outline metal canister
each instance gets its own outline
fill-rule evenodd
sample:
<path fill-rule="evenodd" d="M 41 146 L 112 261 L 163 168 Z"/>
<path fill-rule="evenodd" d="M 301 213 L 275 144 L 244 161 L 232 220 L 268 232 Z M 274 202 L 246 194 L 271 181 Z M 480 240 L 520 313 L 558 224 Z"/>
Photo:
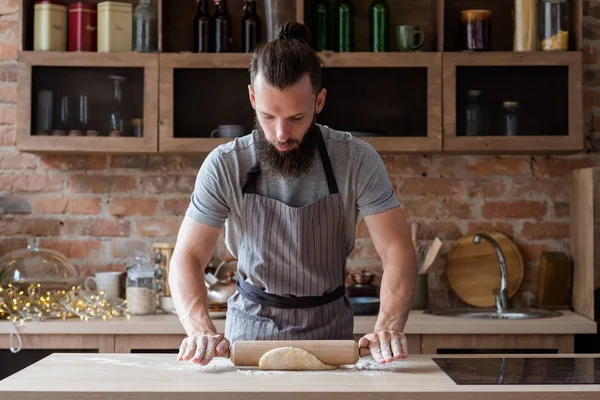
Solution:
<path fill-rule="evenodd" d="M 64 3 L 54 0 L 41 0 L 34 3 L 34 51 L 66 51 L 67 47 L 67 7 Z"/>
<path fill-rule="evenodd" d="M 133 23 L 132 19 L 133 7 L 131 3 L 118 2 L 114 1 L 105 1 L 98 3 L 98 25 L 97 48 L 98 52 L 128 52 L 132 50 L 132 35 Z"/>
<path fill-rule="evenodd" d="M 82 51 L 95 52 L 97 49 L 97 9 L 96 4 L 84 2 L 77 2 L 69 4 L 69 51 Z"/>

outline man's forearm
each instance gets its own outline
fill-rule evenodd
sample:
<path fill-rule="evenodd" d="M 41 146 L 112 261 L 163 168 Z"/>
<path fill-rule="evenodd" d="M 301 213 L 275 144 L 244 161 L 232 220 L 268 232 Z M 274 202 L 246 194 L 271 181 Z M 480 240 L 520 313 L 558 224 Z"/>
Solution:
<path fill-rule="evenodd" d="M 386 330 L 394 330 L 402 332 L 403 330 L 411 308 L 417 273 L 417 268 L 416 257 L 412 248 L 402 248 L 399 246 L 389 250 L 387 256 L 383 261 L 383 274 L 380 289 L 380 310 L 375 327 L 375 331 Z"/>
<path fill-rule="evenodd" d="M 207 290 L 204 281 L 203 273 L 204 269 L 191 257 L 172 258 L 169 270 L 169 283 L 173 299 L 174 305 L 180 320 L 188 336 L 195 335 L 201 333 L 216 333 L 216 329 L 208 314 L 208 309 Z"/>

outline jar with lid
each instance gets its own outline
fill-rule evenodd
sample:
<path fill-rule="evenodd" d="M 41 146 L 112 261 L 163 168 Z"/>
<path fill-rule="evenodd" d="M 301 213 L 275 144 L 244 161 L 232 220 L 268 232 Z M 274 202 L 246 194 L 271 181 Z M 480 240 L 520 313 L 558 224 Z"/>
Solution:
<path fill-rule="evenodd" d="M 147 315 L 152 314 L 156 311 L 158 298 L 157 294 L 156 273 L 157 269 L 154 263 L 143 257 L 136 257 L 137 262 L 134 266 L 127 268 L 126 289 L 126 302 L 129 313 L 133 315 Z"/>
<path fill-rule="evenodd" d="M 133 5 L 129 3 L 114 1 L 104 1 L 97 4 L 98 15 L 97 20 L 98 24 L 97 37 L 97 52 L 129 52 L 132 48 L 133 24 L 132 16 L 133 12 Z"/>
<path fill-rule="evenodd" d="M 34 3 L 34 36 L 33 51 L 67 51 L 67 12 L 68 8 L 66 4 L 56 0 L 41 0 Z"/>
<path fill-rule="evenodd" d="M 507 136 L 517 136 L 519 128 L 518 119 L 518 113 L 519 103 L 515 101 L 505 101 L 502 106 L 503 108 L 500 131 L 501 134 Z"/>
<path fill-rule="evenodd" d="M 467 93 L 467 105 L 465 115 L 465 129 L 464 136 L 482 136 L 486 135 L 486 116 L 482 105 L 481 96 L 482 92 L 479 90 L 469 90 Z"/>
<path fill-rule="evenodd" d="M 461 33 L 460 37 L 461 41 L 460 48 L 465 51 L 487 51 L 491 50 L 491 31 L 492 15 L 491 11 L 483 9 L 477 9 L 475 10 L 463 10 L 460 14 L 460 29 Z"/>
<path fill-rule="evenodd" d="M 569 7 L 570 5 L 568 0 L 539 0 L 538 5 L 538 40 L 539 50 L 546 51 L 566 51 L 569 47 L 569 24 L 570 12 Z"/>

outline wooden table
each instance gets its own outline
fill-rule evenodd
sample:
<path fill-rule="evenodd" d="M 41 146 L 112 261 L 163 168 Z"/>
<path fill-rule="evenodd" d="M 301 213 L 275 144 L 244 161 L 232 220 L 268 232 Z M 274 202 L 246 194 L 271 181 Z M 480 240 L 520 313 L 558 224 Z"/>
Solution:
<path fill-rule="evenodd" d="M 225 358 L 216 359 L 205 367 L 190 363 L 177 361 L 175 355 L 157 354 L 54 354 L 0 382 L 0 398 L 19 400 L 58 400 L 167 399 L 171 400 L 198 399 L 214 400 L 236 398 L 247 400 L 260 399 L 377 399 L 427 400 L 438 399 L 484 399 L 488 400 L 509 399 L 583 399 L 600 398 L 600 385 L 458 385 L 437 366 L 430 356 L 418 355 L 384 366 L 377 365 L 371 357 L 365 357 L 355 365 L 332 371 L 289 372 L 277 371 L 264 371 L 251 367 L 235 367 Z M 528 357 L 548 357 L 548 355 L 531 355 Z M 573 355 L 553 355 L 554 358 Z"/>

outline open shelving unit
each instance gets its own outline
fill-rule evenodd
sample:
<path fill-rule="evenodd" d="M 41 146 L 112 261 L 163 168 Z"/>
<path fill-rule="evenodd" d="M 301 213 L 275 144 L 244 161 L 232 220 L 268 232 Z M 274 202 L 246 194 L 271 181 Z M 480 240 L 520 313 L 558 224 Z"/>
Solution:
<path fill-rule="evenodd" d="M 355 7 L 355 51 L 346 53 L 327 51 L 320 53 L 325 65 L 323 80 L 328 92 L 325 108 L 316 121 L 332 128 L 351 132 L 372 144 L 379 153 L 509 153 L 573 152 L 583 150 L 582 69 L 582 0 L 571 0 L 571 21 L 568 52 L 512 52 L 514 0 L 390 0 L 390 52 L 372 53 L 368 51 L 368 8 L 371 0 L 353 0 Z M 228 0 L 228 9 L 232 19 L 233 53 L 192 53 L 195 0 L 155 0 L 158 10 L 159 52 L 155 54 L 39 52 L 31 51 L 33 0 L 22 0 L 21 18 L 23 30 L 22 48 L 19 57 L 18 147 L 24 151 L 86 153 L 206 153 L 230 139 L 213 138 L 210 133 L 220 125 L 229 124 L 243 125 L 247 134 L 253 129 L 254 113 L 248 99 L 248 67 L 252 55 L 241 52 L 241 20 L 243 13 L 243 0 Z M 35 93 L 44 86 L 71 87 L 78 86 L 111 96 L 110 74 L 128 74 L 129 111 L 144 121 L 144 137 L 64 137 L 35 135 Z M 475 8 L 492 10 L 492 50 L 484 52 L 461 52 L 457 40 L 460 10 Z M 468 89 L 481 89 L 491 109 L 492 127 L 489 136 L 469 137 L 462 135 L 465 93 Z M 503 100 L 515 100 L 520 102 L 521 135 L 517 137 L 495 136 L 495 114 Z M 399 52 L 396 47 L 395 26 L 400 24 L 417 24 L 425 35 L 425 42 L 417 52 Z M 311 24 L 311 0 L 290 0 L 288 8 L 276 10 L 283 17 Z M 263 39 L 267 37 L 265 1 L 258 3 Z M 89 112 L 96 119 L 105 112 L 105 98 L 99 98 L 99 108 Z"/>

